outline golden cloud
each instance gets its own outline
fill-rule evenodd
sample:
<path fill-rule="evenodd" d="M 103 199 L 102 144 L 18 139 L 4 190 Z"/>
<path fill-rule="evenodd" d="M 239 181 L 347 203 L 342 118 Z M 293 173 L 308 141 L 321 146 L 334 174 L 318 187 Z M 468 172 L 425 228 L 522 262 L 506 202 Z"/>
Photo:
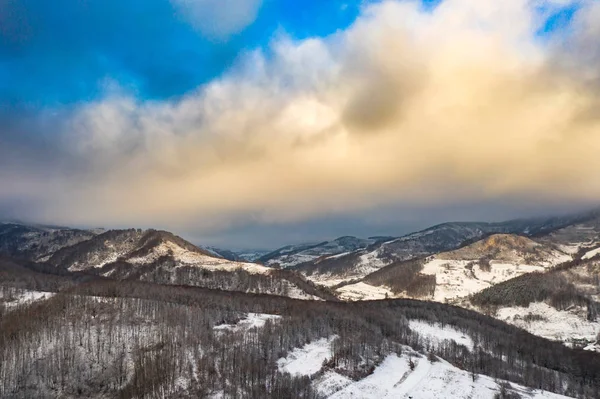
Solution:
<path fill-rule="evenodd" d="M 292 220 L 332 212 L 346 212 L 393 203 L 441 203 L 450 200 L 535 196 L 545 199 L 600 200 L 600 92 L 597 87 L 600 19 L 600 4 L 584 0 L 569 35 L 551 38 L 535 36 L 541 22 L 533 10 L 537 2 L 522 0 L 447 0 L 431 12 L 422 10 L 417 3 L 389 1 L 368 6 L 350 28 L 324 39 L 315 38 L 297 42 L 285 37 L 275 38 L 268 57 L 259 51 L 249 53 L 234 71 L 176 102 L 138 102 L 122 93 L 109 95 L 104 101 L 83 106 L 72 120 L 64 141 L 86 166 L 79 179 L 56 179 L 57 190 L 44 212 L 47 218 L 96 224 L 111 220 L 132 224 L 149 219 L 159 222 L 191 223 L 190 215 L 206 215 L 205 222 L 227 220 L 243 214 L 257 214 L 268 220 Z"/>

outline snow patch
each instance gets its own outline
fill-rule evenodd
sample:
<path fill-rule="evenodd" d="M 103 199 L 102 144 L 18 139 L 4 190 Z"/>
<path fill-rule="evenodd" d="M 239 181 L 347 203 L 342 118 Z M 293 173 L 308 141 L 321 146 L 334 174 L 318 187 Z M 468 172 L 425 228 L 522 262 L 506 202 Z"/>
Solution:
<path fill-rule="evenodd" d="M 473 350 L 474 346 L 473 340 L 467 335 L 451 326 L 442 326 L 438 323 L 430 324 L 424 321 L 418 320 L 409 320 L 409 328 L 432 342 L 434 346 L 439 347 L 445 341 L 453 341 L 460 345 L 465 345 L 469 350 Z"/>
<path fill-rule="evenodd" d="M 372 300 L 380 300 L 388 298 L 393 298 L 395 297 L 394 293 L 387 288 L 382 286 L 375 286 L 362 282 L 344 286 L 337 289 L 340 299 L 353 301 Z"/>
<path fill-rule="evenodd" d="M 276 321 L 282 318 L 278 315 L 265 314 L 253 313 L 249 313 L 246 317 L 235 324 L 224 324 L 216 326 L 212 329 L 217 330 L 228 330 L 236 332 L 239 331 L 247 331 L 253 328 L 261 328 L 265 325 L 268 320 Z"/>
<path fill-rule="evenodd" d="M 410 359 L 408 355 L 390 355 L 378 366 L 372 374 L 362 380 L 354 382 L 334 372 L 328 372 L 315 381 L 316 389 L 324 396 L 330 399 L 344 399 L 348 398 L 363 399 L 396 399 L 407 398 L 431 399 L 446 398 L 469 399 L 473 398 L 484 399 L 493 399 L 495 394 L 500 391 L 500 386 L 492 378 L 482 375 L 477 375 L 474 382 L 469 372 L 457 368 L 442 360 L 432 363 L 424 356 L 413 354 L 412 360 L 415 364 L 414 371 L 410 368 L 409 363 Z M 513 390 L 524 398 L 535 399 L 561 399 L 566 397 L 545 391 L 535 390 L 515 384 L 511 384 Z"/>
<path fill-rule="evenodd" d="M 321 370 L 324 362 L 333 356 L 332 343 L 338 336 L 332 336 L 328 338 L 323 338 L 308 344 L 301 348 L 294 349 L 287 357 L 279 359 L 277 364 L 280 371 L 289 373 L 293 375 L 303 375 L 310 376 Z"/>
<path fill-rule="evenodd" d="M 583 255 L 582 259 L 590 259 L 599 254 L 600 254 L 600 247 L 595 249 L 594 249 L 588 252 L 584 255 Z"/>
<path fill-rule="evenodd" d="M 435 275 L 436 279 L 436 286 L 434 295 L 432 299 L 439 302 L 445 302 L 458 299 L 480 291 L 491 286 L 519 276 L 527 273 L 546 270 L 541 266 L 536 266 L 521 264 L 517 264 L 497 263 L 493 262 L 489 271 L 482 270 L 480 266 L 468 260 L 450 260 L 436 258 L 426 263 L 421 273 L 428 275 Z M 472 269 L 468 268 L 469 263 L 472 263 Z"/>
<path fill-rule="evenodd" d="M 552 307 L 545 303 L 539 302 L 537 303 L 532 303 L 527 307 L 510 307 L 500 308 L 497 312 L 497 318 L 511 324 L 524 329 L 533 334 L 552 340 L 568 343 L 574 340 L 584 340 L 588 342 L 593 342 L 600 331 L 600 323 L 595 321 L 587 321 L 587 311 L 583 308 L 574 307 L 568 311 L 560 311 Z M 528 321 L 523 318 L 528 315 L 538 316 L 537 321 L 535 318 Z"/>
<path fill-rule="evenodd" d="M 25 305 L 40 301 L 49 299 L 55 295 L 55 293 L 18 289 L 20 290 L 10 290 L 4 289 L 4 292 L 0 291 L 0 302 L 4 304 L 8 309 L 13 308 L 21 305 Z"/>

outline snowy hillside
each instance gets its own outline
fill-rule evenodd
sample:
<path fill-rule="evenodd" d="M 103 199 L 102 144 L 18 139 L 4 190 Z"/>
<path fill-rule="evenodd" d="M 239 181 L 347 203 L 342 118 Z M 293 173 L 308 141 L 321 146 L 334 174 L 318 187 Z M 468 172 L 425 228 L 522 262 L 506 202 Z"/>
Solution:
<path fill-rule="evenodd" d="M 301 276 L 291 272 L 286 273 L 254 263 L 230 261 L 221 257 L 216 257 L 210 252 L 197 247 L 179 237 L 165 231 L 129 229 L 109 231 L 79 244 L 68 247 L 57 252 L 47 261 L 58 269 L 73 272 L 83 272 L 120 280 L 137 280 L 165 284 L 187 285 L 232 291 L 267 293 L 301 299 L 329 299 L 325 292 L 310 285 Z"/>
<path fill-rule="evenodd" d="M 49 292 L 37 291 L 31 290 L 0 286 L 0 305 L 2 305 L 8 310 L 10 310 L 20 306 L 24 306 L 49 299 L 53 297 L 55 293 Z"/>
<path fill-rule="evenodd" d="M 592 351 L 577 351 L 531 335 L 521 330 L 477 313 L 433 302 L 402 301 L 347 303 L 299 301 L 281 297 L 197 289 L 130 281 L 97 280 L 73 287 L 69 290 L 43 298 L 38 293 L 21 291 L 7 294 L 10 302 L 23 302 L 7 311 L 0 307 L 0 397 L 116 397 L 307 398 L 494 398 L 496 394 L 549 399 L 581 393 L 592 398 L 599 387 L 593 384 L 600 376 L 600 364 Z M 44 284 L 44 277 L 39 273 L 29 283 Z"/>
<path fill-rule="evenodd" d="M 314 341 L 291 351 L 286 358 L 279 359 L 277 363 L 279 370 L 296 376 L 301 375 L 312 377 L 315 388 L 324 398 L 333 399 L 358 398 L 367 399 L 392 398 L 397 399 L 408 398 L 483 398 L 493 399 L 500 393 L 518 395 L 522 398 L 557 399 L 567 397 L 546 391 L 536 390 L 460 369 L 434 355 L 426 356 L 408 347 L 403 347 L 401 355 L 395 354 L 388 355 L 374 369 L 372 373 L 357 381 L 345 376 L 342 369 L 337 370 L 327 367 L 328 362 L 334 355 L 334 342 L 338 337 L 332 336 Z M 433 347 L 440 348 L 444 345 L 453 343 L 467 347 L 472 351 L 474 344 L 470 337 L 448 326 L 444 327 L 417 320 L 410 320 L 410 327 L 424 338 L 433 341 Z"/>
<path fill-rule="evenodd" d="M 421 354 L 415 352 L 410 354 L 396 355 L 390 355 L 377 367 L 371 375 L 359 381 L 355 381 L 334 372 L 327 372 L 315 382 L 318 391 L 325 397 L 331 399 L 355 398 L 360 399 L 379 399 L 384 398 L 395 399 L 410 398 L 429 399 L 447 398 L 466 399 L 476 398 L 485 399 L 493 399 L 501 392 L 516 394 L 521 398 L 544 399 L 558 399 L 567 397 L 549 392 L 527 388 L 519 385 L 477 374 L 473 375 L 466 371 L 459 369 L 440 359 L 433 362 Z"/>
<path fill-rule="evenodd" d="M 421 262 L 399 262 L 371 274 L 358 283 L 343 286 L 337 290 L 342 299 L 351 300 L 382 299 L 382 294 L 388 298 L 399 297 L 413 297 L 433 300 L 441 302 L 451 302 L 480 291 L 493 285 L 527 273 L 538 272 L 570 260 L 571 256 L 552 247 L 548 247 L 525 237 L 503 234 L 497 234 L 456 250 L 437 254 L 426 258 Z M 410 279 L 415 280 L 412 285 L 403 285 Z M 423 290 L 418 290 L 419 286 L 428 286 Z"/>
<path fill-rule="evenodd" d="M 600 334 L 600 321 L 596 320 L 587 320 L 588 313 L 586 307 L 574 306 L 564 310 L 559 310 L 543 302 L 530 303 L 527 307 L 503 307 L 498 309 L 496 315 L 498 319 L 524 329 L 531 333 L 545 338 L 570 344 L 574 344 L 578 343 L 583 344 L 594 343 Z"/>
<path fill-rule="evenodd" d="M 593 247 L 600 245 L 600 215 L 593 214 L 591 214 L 596 216 L 580 222 L 572 224 L 552 232 L 540 239 L 541 241 L 553 244 L 566 251 L 577 252 L 579 249 Z"/>
<path fill-rule="evenodd" d="M 515 220 L 497 223 L 463 222 L 444 223 L 430 228 L 394 239 L 372 245 L 367 249 L 360 249 L 350 253 L 316 259 L 306 264 L 300 265 L 296 268 L 313 281 L 320 284 L 331 286 L 348 281 L 360 279 L 384 267 L 396 263 L 450 251 L 480 239 L 491 234 L 514 234 L 527 236 L 542 235 L 571 225 L 575 223 L 588 223 L 596 217 L 596 213 L 588 212 L 569 216 Z M 567 252 L 558 248 L 562 252 Z"/>
<path fill-rule="evenodd" d="M 304 244 L 287 246 L 267 254 L 257 259 L 259 261 L 269 265 L 277 265 L 280 267 L 285 268 L 333 256 L 337 256 L 355 251 L 364 248 L 377 242 L 376 239 L 364 239 L 348 236 L 337 238 L 337 239 L 316 244 Z"/>
<path fill-rule="evenodd" d="M 600 259 L 582 259 L 562 265 L 548 272 L 521 276 L 481 291 L 468 300 L 461 302 L 462 306 L 471 307 L 540 336 L 565 343 L 569 345 L 583 347 L 597 342 L 600 332 Z"/>
<path fill-rule="evenodd" d="M 22 258 L 37 261 L 44 261 L 48 259 L 51 254 L 61 249 L 90 239 L 100 232 L 99 230 L 82 230 L 59 227 L 27 224 L 8 222 L 0 222 L 0 254 Z"/>
<path fill-rule="evenodd" d="M 81 244 L 69 247 L 57 252 L 49 259 L 49 263 L 71 271 L 82 271 L 94 269 L 110 269 L 115 263 L 124 262 L 136 267 L 152 264 L 164 258 L 170 258 L 174 263 L 176 267 L 191 266 L 211 270 L 237 270 L 241 269 L 253 273 L 266 273 L 271 269 L 253 263 L 233 262 L 213 255 L 168 232 L 151 230 L 138 230 L 132 229 L 109 231 Z"/>

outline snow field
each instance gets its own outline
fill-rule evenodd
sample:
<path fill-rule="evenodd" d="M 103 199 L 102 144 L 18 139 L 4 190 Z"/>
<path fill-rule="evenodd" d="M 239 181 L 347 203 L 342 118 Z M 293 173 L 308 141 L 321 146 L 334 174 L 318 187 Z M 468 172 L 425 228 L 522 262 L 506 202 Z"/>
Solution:
<path fill-rule="evenodd" d="M 531 333 L 548 339 L 565 342 L 573 340 L 585 340 L 591 342 L 595 341 L 597 335 L 600 331 L 600 323 L 596 321 L 587 321 L 585 314 L 585 309 L 575 307 L 567 311 L 560 311 L 545 303 L 532 303 L 527 307 L 510 307 L 500 308 L 497 313 L 497 318 L 508 323 L 524 329 Z M 527 321 L 522 318 L 527 315 L 541 316 L 540 320 Z M 578 311 L 584 314 L 575 314 Z"/>
<path fill-rule="evenodd" d="M 234 324 L 224 324 L 216 326 L 212 329 L 217 330 L 244 331 L 247 331 L 253 328 L 262 328 L 266 324 L 267 320 L 276 321 L 280 320 L 281 316 L 277 315 L 263 314 L 253 313 L 249 313 L 246 318 L 242 319 L 238 323 Z"/>
<path fill-rule="evenodd" d="M 310 376 L 320 371 L 324 362 L 333 356 L 332 345 L 337 336 L 332 336 L 328 338 L 322 338 L 316 341 L 309 343 L 301 348 L 297 348 L 290 352 L 287 357 L 279 359 L 277 363 L 279 371 L 289 373 L 293 375 L 303 375 Z"/>
<path fill-rule="evenodd" d="M 438 347 L 445 341 L 453 341 L 460 345 L 463 345 L 472 351 L 474 347 L 473 339 L 460 331 L 450 326 L 442 326 L 438 324 L 429 324 L 424 321 L 416 320 L 409 320 L 409 328 L 417 333 L 421 336 L 430 340 L 434 347 Z"/>
<path fill-rule="evenodd" d="M 387 357 L 375 370 L 371 375 L 359 381 L 353 381 L 332 371 L 328 371 L 315 380 L 316 388 L 321 394 L 329 399 L 382 399 L 387 398 L 392 399 L 437 399 L 441 398 L 452 399 L 493 399 L 495 394 L 500 391 L 500 385 L 493 379 L 483 375 L 475 375 L 475 381 L 469 372 L 459 369 L 440 359 L 432 363 L 424 356 L 417 354 L 404 354 L 400 356 L 394 354 Z M 524 398 L 535 399 L 560 399 L 566 397 L 552 393 L 527 388 L 511 383 L 512 388 Z M 415 366 L 413 371 L 410 367 L 411 358 Z"/>

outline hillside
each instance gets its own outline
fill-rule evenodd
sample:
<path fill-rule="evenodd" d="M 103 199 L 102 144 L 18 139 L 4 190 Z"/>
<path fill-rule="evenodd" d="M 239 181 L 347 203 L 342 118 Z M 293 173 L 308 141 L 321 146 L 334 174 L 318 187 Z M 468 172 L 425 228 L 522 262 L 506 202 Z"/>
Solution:
<path fill-rule="evenodd" d="M 581 222 L 572 224 L 563 228 L 554 231 L 544 236 L 540 237 L 541 241 L 554 245 L 565 252 L 574 253 L 586 248 L 594 248 L 600 246 L 600 216 L 595 216 Z"/>
<path fill-rule="evenodd" d="M 169 232 L 153 230 L 110 230 L 56 250 L 43 262 L 0 255 L 0 397 L 113 397 L 310 398 L 383 397 L 398 398 L 423 397 L 480 398 L 513 397 L 531 398 L 596 397 L 600 389 L 600 359 L 594 351 L 598 329 L 600 250 L 589 243 L 572 253 L 541 235 L 533 238 L 503 233 L 485 235 L 479 223 L 466 226 L 437 226 L 424 232 L 349 252 L 322 257 L 319 262 L 342 261 L 337 277 L 343 276 L 339 285 L 328 288 L 316 285 L 296 270 L 306 271 L 307 264 L 281 269 L 253 263 L 228 260 L 208 249 L 202 249 Z M 436 238 L 447 237 L 438 245 L 454 249 L 407 260 L 388 255 L 391 247 L 409 246 L 431 252 Z M 352 274 L 362 278 L 348 282 L 343 262 L 359 253 L 363 263 Z M 380 301 L 339 302 L 333 290 L 343 299 L 388 299 Z M 462 236 L 486 236 L 457 244 Z M 423 302 L 395 297 L 410 297 L 438 301 Z M 311 249 L 304 248 L 296 253 L 306 257 Z M 339 244 L 354 245 L 350 237 Z"/>
<path fill-rule="evenodd" d="M 503 281 L 531 272 L 541 271 L 571 259 L 570 255 L 526 237 L 506 234 L 496 234 L 455 250 L 441 253 L 411 261 L 397 261 L 371 273 L 357 282 L 349 284 L 342 284 L 338 291 L 341 298 L 350 300 L 379 299 L 386 297 L 409 297 L 427 299 L 443 302 L 452 302 Z"/>
<path fill-rule="evenodd" d="M 252 263 L 231 261 L 214 255 L 193 245 L 179 237 L 165 231 L 129 229 L 108 231 L 89 240 L 60 250 L 53 254 L 47 262 L 60 270 L 85 273 L 122 280 L 136 280 L 175 285 L 188 285 L 235 291 L 275 294 L 305 299 L 335 299 L 328 291 L 316 287 L 297 274 L 278 270 Z"/>
<path fill-rule="evenodd" d="M 0 254 L 7 256 L 14 256 L 30 260 L 39 261 L 44 261 L 53 253 L 61 249 L 90 239 L 96 235 L 99 231 L 74 229 L 63 227 L 24 224 L 12 222 L 0 222 Z"/>
<path fill-rule="evenodd" d="M 585 223 L 597 217 L 597 211 L 557 217 L 522 219 L 496 223 L 457 222 L 440 224 L 421 231 L 409 234 L 399 238 L 375 244 L 367 248 L 344 254 L 322 258 L 299 265 L 294 268 L 316 283 L 332 286 L 345 282 L 360 279 L 384 267 L 408 260 L 421 258 L 438 253 L 450 251 L 477 241 L 492 234 L 514 234 L 528 237 L 541 236 L 568 226 L 579 223 Z"/>
<path fill-rule="evenodd" d="M 588 258 L 580 257 L 557 268 L 543 273 L 536 273 L 520 276 L 479 292 L 461 304 L 490 315 L 546 338 L 556 340 L 583 347 L 596 343 L 600 337 L 600 254 Z"/>
<path fill-rule="evenodd" d="M 600 387 L 600 358 L 594 354 L 570 349 L 477 313 L 441 304 L 402 300 L 362 303 L 334 303 L 291 300 L 287 298 L 130 282 L 101 281 L 83 285 L 56 295 L 21 291 L 13 293 L 2 291 L 10 306 L 0 305 L 0 396 L 10 397 L 194 397 L 286 398 L 408 397 L 495 398 L 497 394 L 518 394 L 526 398 L 557 398 L 561 395 L 595 397 Z M 33 300 L 20 300 L 24 295 Z"/>
<path fill-rule="evenodd" d="M 332 256 L 340 256 L 369 246 L 377 243 L 379 239 L 363 239 L 350 236 L 345 236 L 333 240 L 315 244 L 305 244 L 286 246 L 264 255 L 256 260 L 260 262 L 269 265 L 285 268 L 295 266 L 300 264 L 314 261 Z"/>

